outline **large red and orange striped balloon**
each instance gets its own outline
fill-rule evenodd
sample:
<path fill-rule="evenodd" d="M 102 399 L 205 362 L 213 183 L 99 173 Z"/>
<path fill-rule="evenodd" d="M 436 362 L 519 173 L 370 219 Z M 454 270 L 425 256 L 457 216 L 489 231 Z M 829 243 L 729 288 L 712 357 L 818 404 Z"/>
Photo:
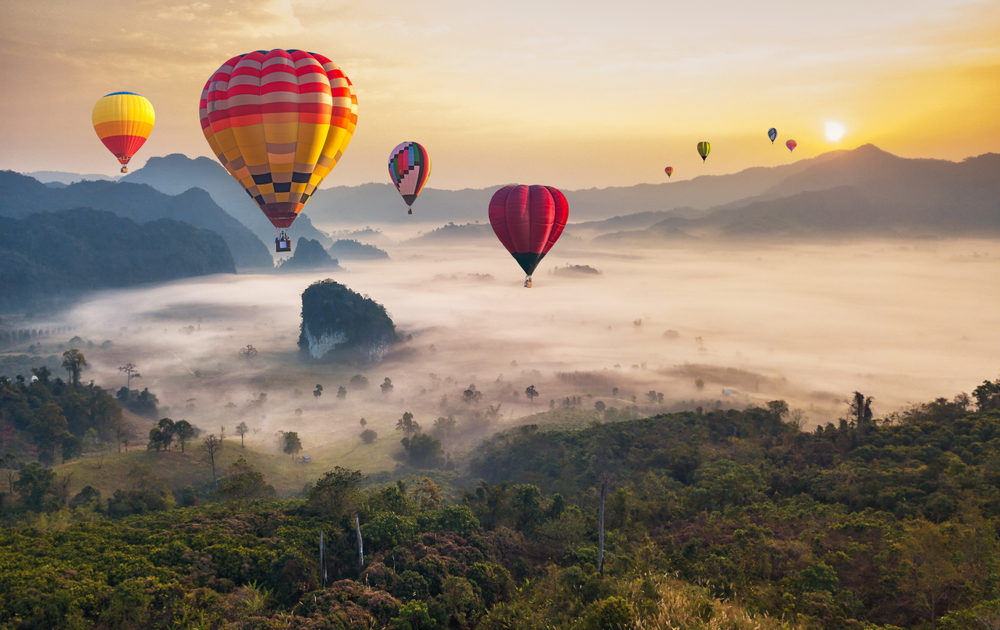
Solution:
<path fill-rule="evenodd" d="M 112 92 L 98 100 L 92 111 L 92 123 L 99 138 L 104 144 L 118 159 L 122 165 L 121 172 L 126 173 L 128 162 L 144 143 L 152 131 L 155 120 L 155 115 L 153 107 L 149 100 L 142 96 L 131 92 Z"/>
<path fill-rule="evenodd" d="M 552 247 L 564 230 L 568 217 L 568 204 L 564 195 L 555 187 L 538 185 L 508 185 L 498 190 L 493 196 L 489 205 L 489 220 L 494 231 L 500 241 L 528 276 L 525 285 L 530 287 L 531 275 L 539 263 Z"/>
<path fill-rule="evenodd" d="M 234 57 L 222 65 L 207 81 L 200 102 L 201 125 L 208 143 L 223 165 L 243 186 L 276 228 L 288 227 L 321 182 L 337 163 L 349 143 L 357 124 L 357 99 L 351 82 L 339 67 L 324 56 L 299 50 L 254 51 Z"/>

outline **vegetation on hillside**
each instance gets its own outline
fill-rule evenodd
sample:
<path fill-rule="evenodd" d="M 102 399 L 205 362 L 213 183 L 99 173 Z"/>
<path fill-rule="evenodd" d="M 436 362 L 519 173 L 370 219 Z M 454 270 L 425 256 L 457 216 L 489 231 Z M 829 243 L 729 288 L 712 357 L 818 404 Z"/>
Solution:
<path fill-rule="evenodd" d="M 0 625 L 5 627 L 404 628 L 946 628 L 996 627 L 1000 618 L 1000 383 L 986 381 L 967 396 L 935 400 L 888 418 L 874 418 L 870 398 L 857 392 L 843 420 L 806 433 L 787 420 L 787 405 L 776 400 L 761 408 L 678 413 L 547 430 L 530 424 L 486 439 L 455 472 L 416 468 L 454 466 L 439 456 L 446 418 L 428 434 L 405 412 L 396 426 L 404 448 L 398 475 L 365 479 L 359 471 L 335 467 L 308 485 L 297 498 L 276 501 L 273 485 L 248 459 L 238 456 L 219 466 L 216 488 L 196 498 L 169 489 L 151 468 L 133 470 L 130 485 L 104 498 L 94 487 L 69 497 L 54 470 L 31 462 L 16 471 L 4 493 L 0 547 Z M 153 430 L 178 432 L 177 423 L 160 423 Z M 4 383 L 5 388 L 39 388 L 37 383 Z"/>

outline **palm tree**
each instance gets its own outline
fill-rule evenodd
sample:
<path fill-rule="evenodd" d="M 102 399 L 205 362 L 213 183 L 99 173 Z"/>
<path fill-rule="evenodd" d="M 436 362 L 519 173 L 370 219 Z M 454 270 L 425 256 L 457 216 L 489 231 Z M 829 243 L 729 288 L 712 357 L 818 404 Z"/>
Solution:
<path fill-rule="evenodd" d="M 420 430 L 419 424 L 413 420 L 413 414 L 407 411 L 402 416 L 397 422 L 396 429 L 404 432 L 405 436 L 409 438 Z"/>

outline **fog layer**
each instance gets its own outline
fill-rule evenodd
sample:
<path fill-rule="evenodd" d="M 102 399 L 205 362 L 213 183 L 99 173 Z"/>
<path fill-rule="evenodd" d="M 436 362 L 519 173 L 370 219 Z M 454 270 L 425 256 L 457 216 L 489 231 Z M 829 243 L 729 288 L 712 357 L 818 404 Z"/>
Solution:
<path fill-rule="evenodd" d="M 577 396 L 580 408 L 638 406 L 642 414 L 678 407 L 744 406 L 783 398 L 812 425 L 845 415 L 847 395 L 856 390 L 874 397 L 875 415 L 884 416 L 911 404 L 970 390 L 985 379 L 998 377 L 1000 346 L 995 319 L 1000 299 L 1000 244 L 988 241 L 865 242 L 846 245 L 665 245 L 661 250 L 598 250 L 578 238 L 558 243 L 535 273 L 533 289 L 523 289 L 520 269 L 496 241 L 484 239 L 460 244 L 387 246 L 392 260 L 344 263 L 346 271 L 327 273 L 211 276 L 142 289 L 99 293 L 64 315 L 76 334 L 95 343 L 112 340 L 111 350 L 89 350 L 86 378 L 117 387 L 125 381 L 117 367 L 131 361 L 143 376 L 132 384 L 155 392 L 171 418 L 185 418 L 213 433 L 246 420 L 262 438 L 280 430 L 300 430 L 307 448 L 356 442 L 361 416 L 382 437 L 392 437 L 396 419 L 407 409 L 427 429 L 439 415 L 467 416 L 499 404 L 487 431 Z M 384 304 L 405 340 L 381 364 L 367 368 L 302 362 L 297 352 L 302 290 L 327 276 Z M 601 274 L 553 274 L 555 267 L 587 264 Z M 472 383 L 484 395 L 477 401 L 463 403 L 463 391 Z M 349 388 L 351 375 L 366 375 L 368 389 Z M 532 384 L 540 394 L 533 403 L 523 393 Z M 250 343 L 259 353 L 252 359 L 239 352 Z M 384 395 L 379 386 L 389 376 L 394 387 Z M 649 397 L 648 391 L 663 393 L 662 403 Z M 345 398 L 335 396 L 341 385 L 349 389 Z"/>

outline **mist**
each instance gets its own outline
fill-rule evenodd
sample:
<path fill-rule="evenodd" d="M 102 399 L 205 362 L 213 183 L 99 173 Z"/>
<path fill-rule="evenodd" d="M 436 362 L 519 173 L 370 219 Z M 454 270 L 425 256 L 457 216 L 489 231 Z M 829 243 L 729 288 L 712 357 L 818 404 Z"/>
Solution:
<path fill-rule="evenodd" d="M 205 432 L 232 434 L 241 420 L 253 428 L 248 441 L 270 442 L 277 431 L 299 431 L 306 453 L 324 451 L 334 457 L 358 446 L 362 416 L 379 437 L 396 443 L 395 421 L 408 410 L 426 431 L 438 416 L 453 415 L 467 442 L 567 403 L 592 411 L 596 402 L 648 416 L 663 410 L 746 406 L 785 399 L 806 428 L 846 415 L 848 396 L 856 390 L 874 397 L 873 411 L 880 417 L 941 396 L 950 398 L 998 375 L 1000 335 L 982 333 L 995 330 L 995 305 L 1000 303 L 1000 245 L 986 240 L 878 241 L 810 245 L 671 242 L 660 249 L 601 248 L 572 233 L 572 225 L 534 274 L 534 288 L 523 289 L 521 270 L 494 239 L 475 239 L 452 245 L 403 240 L 403 233 L 380 239 L 392 258 L 387 261 L 340 261 L 345 270 L 326 273 L 210 276 L 135 289 L 96 293 L 61 316 L 74 334 L 94 343 L 83 378 L 115 390 L 126 382 L 118 367 L 132 361 L 143 376 L 131 385 L 157 394 L 163 415 L 187 419 Z M 327 276 L 384 305 L 403 339 L 379 365 L 365 367 L 301 361 L 297 346 L 303 289 Z M 483 395 L 477 403 L 463 402 L 463 391 L 473 384 Z M 600 274 L 565 274 L 567 265 L 588 265 Z M 355 390 L 348 384 L 355 373 L 366 376 L 369 387 Z M 259 351 L 252 359 L 240 354 L 248 343 Z M 533 384 L 540 395 L 532 403 L 524 393 Z M 378 386 L 390 377 L 393 389 L 385 395 Z M 336 396 L 339 385 L 348 389 L 345 399 Z"/>

